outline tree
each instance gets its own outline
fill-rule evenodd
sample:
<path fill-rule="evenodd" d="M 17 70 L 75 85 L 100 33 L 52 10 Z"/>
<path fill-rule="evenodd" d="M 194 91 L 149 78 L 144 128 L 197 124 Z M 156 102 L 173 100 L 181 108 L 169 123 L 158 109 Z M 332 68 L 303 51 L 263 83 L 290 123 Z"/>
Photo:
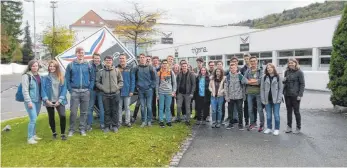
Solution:
<path fill-rule="evenodd" d="M 11 60 L 11 57 L 13 52 L 16 48 L 18 42 L 19 43 L 20 42 L 19 37 L 22 33 L 22 31 L 20 27 L 22 23 L 22 13 L 23 15 L 22 6 L 22 2 L 20 1 L 1 1 L 1 38 L 5 37 L 4 38 L 4 41 L 1 42 L 5 42 L 5 45 L 2 45 L 2 49 L 1 52 L 2 56 L 6 61 Z"/>
<path fill-rule="evenodd" d="M 23 55 L 21 49 L 20 44 L 18 43 L 16 48 L 12 54 L 12 62 L 17 63 L 22 63 L 23 59 Z"/>
<path fill-rule="evenodd" d="M 153 12 L 147 12 L 143 10 L 143 9 L 138 3 L 134 2 L 130 2 L 134 9 L 130 10 L 123 11 L 109 10 L 109 11 L 116 14 L 120 19 L 121 20 L 120 25 L 116 26 L 115 29 L 116 34 L 127 39 L 128 40 L 134 43 L 134 52 L 135 56 L 137 56 L 137 52 L 138 46 L 142 44 L 151 43 L 152 39 L 149 37 L 157 32 L 154 28 L 155 22 L 163 16 L 164 12 L 157 11 Z"/>
<path fill-rule="evenodd" d="M 75 39 L 75 35 L 74 32 L 64 27 L 55 27 L 54 30 L 50 27 L 49 27 L 44 31 L 43 40 L 43 44 L 45 44 L 48 48 L 50 52 L 52 60 L 58 54 L 59 54 L 71 47 L 73 44 Z M 53 35 L 55 36 L 53 40 Z M 53 33 L 54 31 L 54 35 Z"/>
<path fill-rule="evenodd" d="M 23 59 L 23 63 L 26 64 L 31 60 L 33 59 L 34 55 L 33 51 L 32 50 L 32 45 L 33 47 L 30 35 L 29 24 L 27 20 L 27 22 L 24 30 L 25 34 L 24 39 L 24 44 L 22 50 Z M 35 45 L 34 47 L 36 47 Z"/>
<path fill-rule="evenodd" d="M 332 90 L 332 94 L 330 99 L 333 105 L 337 105 L 347 107 L 347 6 L 346 4 L 343 14 L 335 31 L 334 36 L 332 41 L 333 45 L 333 49 L 332 51 L 330 65 L 329 74 L 329 78 L 330 80 L 328 84 L 328 88 Z"/>

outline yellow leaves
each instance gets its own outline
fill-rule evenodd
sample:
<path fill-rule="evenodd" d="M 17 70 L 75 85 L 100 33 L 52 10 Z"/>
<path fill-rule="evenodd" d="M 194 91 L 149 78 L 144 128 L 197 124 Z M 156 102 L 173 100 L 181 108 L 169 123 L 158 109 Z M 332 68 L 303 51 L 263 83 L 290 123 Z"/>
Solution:
<path fill-rule="evenodd" d="M 47 45 L 50 51 L 54 50 L 54 55 L 60 54 L 62 52 L 69 48 L 73 45 L 75 36 L 74 32 L 64 27 L 56 27 L 54 30 L 54 40 L 53 37 L 53 32 L 52 28 L 48 27 L 44 33 L 43 42 L 43 44 Z"/>

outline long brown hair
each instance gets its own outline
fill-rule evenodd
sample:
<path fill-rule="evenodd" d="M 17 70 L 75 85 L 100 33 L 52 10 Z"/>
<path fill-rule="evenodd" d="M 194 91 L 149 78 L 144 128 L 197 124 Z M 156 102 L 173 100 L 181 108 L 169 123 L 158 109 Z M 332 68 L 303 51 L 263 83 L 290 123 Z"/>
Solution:
<path fill-rule="evenodd" d="M 278 73 L 276 68 L 274 64 L 270 63 L 269 62 L 266 66 L 265 71 L 265 75 L 268 75 L 269 77 L 270 74 L 267 69 L 268 66 L 271 66 L 273 69 L 274 75 L 277 76 L 278 76 Z"/>
<path fill-rule="evenodd" d="M 52 63 L 53 65 L 56 69 L 54 73 L 56 74 L 61 84 L 65 83 L 64 82 L 64 77 L 61 72 L 59 63 L 58 62 L 54 60 L 50 60 L 48 63 L 48 70 L 49 72 L 49 67 Z M 51 73 L 50 71 L 49 73 Z"/>
<path fill-rule="evenodd" d="M 295 70 L 299 70 L 300 68 L 299 62 L 294 58 L 289 58 L 288 61 L 288 63 L 291 61 L 295 63 L 296 65 L 295 66 Z M 289 70 L 289 66 L 287 63 L 287 70 Z"/>
<path fill-rule="evenodd" d="M 28 65 L 26 69 L 23 74 L 25 74 L 30 71 L 31 71 L 31 66 L 32 68 L 33 64 L 37 63 L 39 68 L 40 68 L 40 65 L 38 61 L 36 60 L 30 60 L 28 63 Z"/>
<path fill-rule="evenodd" d="M 224 70 L 220 68 L 219 68 L 215 69 L 215 71 L 213 73 L 213 78 L 211 79 L 216 80 L 217 79 L 217 75 L 216 74 L 217 70 L 220 70 L 221 73 L 219 81 L 220 80 L 222 80 L 224 76 Z"/>

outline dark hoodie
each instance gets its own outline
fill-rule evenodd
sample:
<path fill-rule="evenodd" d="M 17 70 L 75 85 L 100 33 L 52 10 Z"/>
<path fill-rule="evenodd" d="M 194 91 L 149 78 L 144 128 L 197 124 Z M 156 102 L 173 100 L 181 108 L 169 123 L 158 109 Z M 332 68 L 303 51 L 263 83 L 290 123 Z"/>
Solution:
<path fill-rule="evenodd" d="M 286 79 L 283 83 L 285 84 L 284 87 L 284 96 L 298 96 L 302 98 L 305 87 L 305 81 L 303 72 L 299 69 L 296 70 L 288 69 L 285 71 L 285 75 Z"/>

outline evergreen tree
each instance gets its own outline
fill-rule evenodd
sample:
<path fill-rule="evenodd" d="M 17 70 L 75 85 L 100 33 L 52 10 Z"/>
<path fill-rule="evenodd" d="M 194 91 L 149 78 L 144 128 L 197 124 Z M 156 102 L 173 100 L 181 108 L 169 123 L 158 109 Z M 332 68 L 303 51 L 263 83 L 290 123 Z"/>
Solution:
<path fill-rule="evenodd" d="M 16 48 L 18 43 L 20 42 L 19 37 L 22 33 L 22 31 L 20 27 L 22 23 L 22 13 L 23 15 L 22 6 L 22 2 L 20 1 L 1 1 L 1 22 L 2 30 L 1 28 L 2 33 L 0 34 L 5 35 L 7 41 L 6 42 L 6 46 L 2 46 L 1 54 L 2 56 L 2 60 L 8 61 L 11 60 L 12 53 L 13 53 Z"/>
<path fill-rule="evenodd" d="M 330 80 L 328 84 L 328 88 L 332 90 L 332 95 L 330 99 L 333 105 L 336 105 L 343 106 L 347 107 L 347 5 L 345 5 L 344 11 L 340 21 L 335 31 L 334 36 L 332 41 L 333 45 L 333 47 L 330 64 L 329 74 L 329 78 Z"/>
<path fill-rule="evenodd" d="M 32 43 L 30 35 L 29 24 L 27 20 L 26 26 L 24 30 L 25 35 L 24 38 L 24 42 L 23 40 L 24 44 L 22 50 L 23 59 L 23 63 L 26 64 L 31 60 L 33 59 L 34 54 L 32 50 Z"/>

